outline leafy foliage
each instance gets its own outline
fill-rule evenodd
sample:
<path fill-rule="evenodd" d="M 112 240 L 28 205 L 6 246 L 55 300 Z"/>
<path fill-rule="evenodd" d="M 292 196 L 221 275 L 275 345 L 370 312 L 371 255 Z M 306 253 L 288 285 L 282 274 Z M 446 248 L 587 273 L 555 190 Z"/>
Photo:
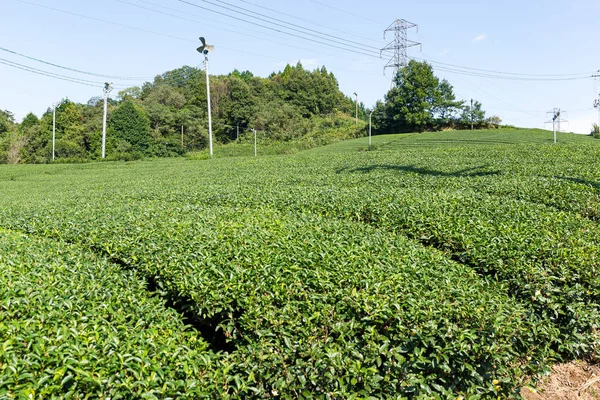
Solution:
<path fill-rule="evenodd" d="M 480 103 L 476 102 L 473 109 L 464 105 L 465 101 L 457 101 L 451 84 L 445 79 L 441 81 L 436 77 L 430 64 L 411 60 L 407 66 L 401 69 L 395 79 L 396 84 L 386 95 L 384 101 L 376 104 L 373 117 L 375 130 L 379 133 L 418 132 L 452 127 L 457 128 L 465 128 L 473 119 L 478 128 L 483 127 L 485 115 Z"/>
<path fill-rule="evenodd" d="M 448 133 L 376 138 L 377 150 L 366 152 L 353 151 L 353 142 L 292 156 L 210 161 L 166 160 L 123 165 L 106 163 L 84 166 L 39 166 L 0 169 L 0 220 L 3 227 L 46 239 L 27 240 L 16 252 L 7 238 L 0 240 L 3 288 L 26 277 L 22 287 L 37 285 L 36 295 L 51 299 L 57 293 L 69 293 L 78 304 L 77 313 L 67 313 L 59 304 L 46 300 L 31 308 L 33 315 L 53 313 L 63 326 L 80 326 L 81 317 L 95 322 L 96 294 L 115 289 L 115 307 L 126 307 L 122 330 L 138 327 L 127 346 L 142 349 L 161 345 L 152 333 L 178 315 L 137 307 L 147 295 L 133 277 L 151 280 L 172 305 L 196 323 L 189 331 L 160 331 L 165 350 L 150 368 L 164 367 L 162 386 L 172 395 L 183 388 L 222 397 L 353 398 L 515 397 L 526 377 L 546 370 L 555 361 L 597 354 L 597 325 L 600 309 L 600 283 L 597 274 L 600 244 L 598 172 L 585 166 L 600 155 L 596 142 L 585 136 L 554 147 L 545 132 L 494 132 L 503 140 L 490 140 L 490 132 Z M 32 357 L 30 349 L 11 354 L 27 377 L 48 374 L 56 367 L 21 362 Z M 169 354 L 182 354 L 191 369 L 198 361 L 201 370 L 178 375 Z M 52 389 L 57 396 L 72 389 L 81 397 L 97 393 L 95 387 L 79 385 Z M 70 272 L 39 275 L 27 271 L 67 264 Z M 24 380 L 23 390 L 46 388 L 35 380 Z M 65 338 L 70 350 L 85 336 Z M 188 341 L 199 336 L 197 352 L 189 351 Z M 31 258 L 32 262 L 14 264 L 14 254 Z M 113 357 L 92 365 L 114 368 Z M 22 298 L 25 289 L 7 293 L 8 298 Z M 88 364 L 77 367 L 88 374 L 96 371 Z M 148 321 L 151 314 L 153 324 L 135 325 L 136 320 Z M 60 248 L 69 248 L 69 258 L 64 259 Z M 15 317 L 6 326 L 22 326 Z M 114 390 L 137 390 L 135 384 Z M 134 352 L 126 347 L 113 354 Z M 146 368 L 140 377 L 153 376 Z M 449 136 L 455 141 L 439 143 Z"/>
<path fill-rule="evenodd" d="M 598 124 L 594 123 L 592 127 L 592 129 L 590 135 L 591 136 L 597 139 L 600 138 L 600 127 Z"/>
<path fill-rule="evenodd" d="M 73 246 L 2 230 L 0 234 L 0 266 L 3 272 L 0 281 L 0 398 L 43 398 L 76 396 L 144 398 L 185 397 L 195 398 L 217 392 L 211 381 L 210 371 L 220 358 L 209 350 L 206 342 L 186 330 L 178 314 L 165 308 L 163 302 L 147 294 L 145 282 L 134 272 L 125 272 L 103 258 Z"/>
<path fill-rule="evenodd" d="M 125 101 L 114 111 L 111 117 L 109 131 L 112 143 L 118 143 L 118 145 L 111 145 L 112 148 L 118 147 L 116 151 L 138 154 L 147 154 L 151 142 L 150 131 L 150 122 L 144 111 L 138 107 L 131 101 Z"/>
<path fill-rule="evenodd" d="M 248 71 L 233 71 L 230 75 L 211 76 L 211 96 L 214 138 L 219 143 L 225 144 L 235 141 L 255 127 L 270 141 L 288 141 L 304 138 L 309 142 L 322 133 L 316 129 L 322 120 L 340 118 L 339 124 L 344 125 L 346 116 L 354 113 L 354 103 L 340 92 L 336 78 L 324 68 L 308 71 L 299 63 L 265 78 L 256 77 Z M 196 68 L 185 66 L 157 76 L 152 82 L 146 82 L 140 87 L 133 87 L 121 90 L 116 99 L 108 100 L 108 159 L 137 159 L 143 157 L 158 157 L 179 156 L 189 151 L 198 151 L 206 148 L 208 144 L 206 82 L 204 72 Z M 64 99 L 57 107 L 57 139 L 59 143 L 58 162 L 100 159 L 103 110 L 103 101 L 95 96 L 85 104 L 76 104 Z M 10 142 L 20 156 L 15 160 L 30 163 L 49 163 L 52 159 L 51 149 L 52 109 L 48 110 L 39 120 L 33 115 L 28 115 L 19 126 L 20 140 Z M 0 115 L 0 139 L 7 130 L 9 112 Z M 364 105 L 360 104 L 359 111 L 361 121 L 356 127 L 366 132 Z M 7 162 L 7 150 L 0 150 L 0 162 Z M 327 143 L 334 136 L 347 136 L 347 131 L 321 139 Z"/>

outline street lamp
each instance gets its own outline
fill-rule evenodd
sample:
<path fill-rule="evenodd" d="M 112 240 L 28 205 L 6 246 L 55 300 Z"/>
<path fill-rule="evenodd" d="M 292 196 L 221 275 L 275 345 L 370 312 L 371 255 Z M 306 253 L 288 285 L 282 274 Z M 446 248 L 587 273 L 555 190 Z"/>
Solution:
<path fill-rule="evenodd" d="M 113 87 L 112 88 L 112 83 L 106 82 L 104 85 L 103 91 L 104 103 L 103 124 L 102 145 L 102 159 L 106 158 L 105 157 L 106 137 L 107 113 L 107 102 L 109 93 L 112 91 Z"/>
<path fill-rule="evenodd" d="M 210 90 L 209 75 L 209 68 L 208 53 L 214 50 L 214 46 L 207 45 L 204 37 L 200 37 L 199 39 L 203 45 L 196 49 L 197 51 L 205 56 L 204 65 L 205 63 L 205 69 L 207 89 L 207 95 L 208 117 L 209 143 L 209 151 L 211 158 L 213 155 L 212 125 L 211 106 Z"/>

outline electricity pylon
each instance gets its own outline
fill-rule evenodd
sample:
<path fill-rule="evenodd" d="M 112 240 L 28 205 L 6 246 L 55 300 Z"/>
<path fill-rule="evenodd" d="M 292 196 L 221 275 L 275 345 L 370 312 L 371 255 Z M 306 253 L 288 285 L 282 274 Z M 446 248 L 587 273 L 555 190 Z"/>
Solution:
<path fill-rule="evenodd" d="M 407 52 L 408 47 L 421 46 L 421 43 L 415 42 L 408 39 L 408 30 L 412 28 L 416 28 L 418 33 L 418 26 L 415 24 L 403 19 L 396 19 L 384 32 L 384 38 L 385 40 L 388 33 L 393 32 L 394 36 L 394 40 L 381 50 L 381 55 L 385 51 L 394 51 L 393 55 L 384 68 L 384 76 L 386 69 L 393 68 L 394 73 L 393 78 L 394 83 L 400 69 L 407 66 L 409 60 Z"/>

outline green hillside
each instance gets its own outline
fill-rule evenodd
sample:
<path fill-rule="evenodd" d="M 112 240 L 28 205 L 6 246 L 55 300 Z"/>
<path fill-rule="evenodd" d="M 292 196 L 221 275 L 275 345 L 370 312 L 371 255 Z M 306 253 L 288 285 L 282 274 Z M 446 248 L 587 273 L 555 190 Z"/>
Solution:
<path fill-rule="evenodd" d="M 600 303 L 600 199 L 599 142 L 587 137 L 561 133 L 555 146 L 551 131 L 502 129 L 375 136 L 370 148 L 366 137 L 288 154 L 254 157 L 229 147 L 229 157 L 206 160 L 176 158 L 129 162 L 108 162 L 71 165 L 0 165 L 0 398 L 65 396 L 127 398 L 271 398 L 495 398 L 518 397 L 519 388 L 558 362 L 597 356 Z"/>

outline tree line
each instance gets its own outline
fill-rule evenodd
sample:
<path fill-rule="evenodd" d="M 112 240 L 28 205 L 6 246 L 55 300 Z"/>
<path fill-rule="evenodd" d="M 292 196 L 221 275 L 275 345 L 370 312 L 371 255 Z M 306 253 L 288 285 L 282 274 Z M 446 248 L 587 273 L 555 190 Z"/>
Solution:
<path fill-rule="evenodd" d="M 457 100 L 452 86 L 447 80 L 436 77 L 430 64 L 411 60 L 407 66 L 400 70 L 395 78 L 395 85 L 385 96 L 383 101 L 377 101 L 373 114 L 374 130 L 378 133 L 387 133 L 420 132 L 430 130 L 484 128 L 498 128 L 502 120 L 496 116 L 487 118 L 480 102 L 475 100 L 471 103 L 464 100 Z"/>
<path fill-rule="evenodd" d="M 324 67 L 310 71 L 299 63 L 264 78 L 255 76 L 249 71 L 241 72 L 236 70 L 227 75 L 211 76 L 211 96 L 214 138 L 219 143 L 244 140 L 249 129 L 257 129 L 269 141 L 287 141 L 305 138 L 326 138 L 336 140 L 358 137 L 366 133 L 369 111 L 360 103 L 358 109 L 359 124 L 355 122 L 355 101 L 340 91 L 337 78 Z M 107 158 L 111 160 L 174 156 L 206 148 L 208 143 L 208 119 L 205 72 L 197 68 L 185 66 L 156 76 L 152 82 L 120 91 L 116 97 L 108 100 Z M 412 61 L 396 77 L 396 86 L 387 93 L 383 101 L 378 101 L 373 111 L 374 133 L 390 133 L 420 131 L 450 127 L 462 128 L 472 120 L 479 127 L 489 123 L 478 101 L 472 109 L 454 98 L 452 87 L 446 80 L 438 80 L 429 64 Z M 58 161 L 69 162 L 99 160 L 101 155 L 103 100 L 94 96 L 85 105 L 64 99 L 56 106 L 56 131 L 55 154 Z M 0 163 L 46 163 L 52 160 L 53 109 L 49 108 L 40 118 L 30 112 L 17 124 L 12 113 L 0 110 Z"/>

